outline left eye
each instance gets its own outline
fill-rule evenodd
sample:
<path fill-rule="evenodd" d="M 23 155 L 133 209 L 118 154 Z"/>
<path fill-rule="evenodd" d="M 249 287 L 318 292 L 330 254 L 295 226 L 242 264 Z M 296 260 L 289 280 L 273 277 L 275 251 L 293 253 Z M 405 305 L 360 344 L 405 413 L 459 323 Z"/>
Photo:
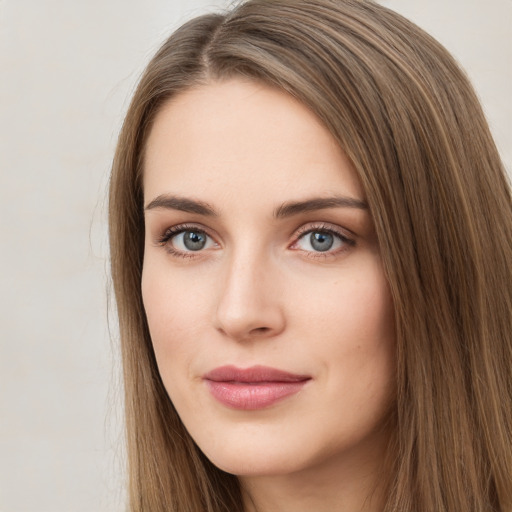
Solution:
<path fill-rule="evenodd" d="M 310 231 L 302 235 L 298 240 L 295 245 L 298 248 L 305 251 L 320 252 L 326 252 L 336 250 L 340 248 L 349 241 L 340 235 L 333 232 L 317 230 L 315 231 Z"/>
<path fill-rule="evenodd" d="M 170 241 L 173 248 L 182 252 L 199 251 L 210 248 L 215 245 L 214 241 L 204 232 L 196 230 L 186 230 L 171 236 Z"/>

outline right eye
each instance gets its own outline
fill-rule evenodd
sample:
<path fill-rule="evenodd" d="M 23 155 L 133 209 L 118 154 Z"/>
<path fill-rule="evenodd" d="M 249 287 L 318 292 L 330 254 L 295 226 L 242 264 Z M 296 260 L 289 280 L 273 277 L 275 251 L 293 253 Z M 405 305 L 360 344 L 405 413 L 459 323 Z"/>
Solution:
<path fill-rule="evenodd" d="M 177 226 L 168 229 L 158 243 L 165 247 L 172 255 L 179 256 L 192 256 L 192 254 L 216 247 L 218 245 L 204 230 L 196 228 L 190 228 Z"/>
<path fill-rule="evenodd" d="M 172 246 L 177 250 L 185 252 L 190 251 L 198 251 L 209 248 L 214 245 L 213 241 L 206 233 L 199 231 L 191 231 L 187 230 L 172 236 L 170 239 Z"/>

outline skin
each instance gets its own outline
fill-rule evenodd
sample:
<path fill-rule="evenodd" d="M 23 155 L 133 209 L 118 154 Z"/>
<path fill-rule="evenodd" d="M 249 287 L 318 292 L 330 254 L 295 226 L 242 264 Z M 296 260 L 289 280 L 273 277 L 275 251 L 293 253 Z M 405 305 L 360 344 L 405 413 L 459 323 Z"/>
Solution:
<path fill-rule="evenodd" d="M 168 393 L 188 431 L 205 454 L 217 466 L 240 477 L 247 510 L 270 511 L 378 511 L 382 505 L 382 467 L 388 435 L 385 425 L 394 401 L 395 341 L 392 300 L 382 267 L 375 231 L 362 188 L 353 167 L 328 131 L 306 107 L 281 91 L 238 78 L 189 89 L 172 99 L 158 113 L 147 143 L 144 174 L 146 236 L 142 286 L 144 303 L 159 370 Z M 311 377 L 300 392 L 262 409 L 247 411 L 230 408 L 213 398 L 202 376 L 216 367 L 229 364 L 242 368 L 263 365 Z M 318 198 L 349 197 L 349 203 L 305 211 L 288 211 L 286 216 L 275 216 L 286 204 Z M 185 247 L 180 229 L 203 233 L 207 242 L 202 250 L 192 251 Z M 216 215 L 183 211 L 185 202 L 165 202 L 169 196 L 204 202 Z M 311 231 L 332 233 L 333 249 L 318 251 L 311 243 Z"/>

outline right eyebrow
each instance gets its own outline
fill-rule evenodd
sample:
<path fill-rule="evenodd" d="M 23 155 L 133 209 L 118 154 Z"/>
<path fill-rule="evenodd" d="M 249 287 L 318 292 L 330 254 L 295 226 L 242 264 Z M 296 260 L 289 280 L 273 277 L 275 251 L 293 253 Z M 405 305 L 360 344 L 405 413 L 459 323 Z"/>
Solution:
<path fill-rule="evenodd" d="M 218 214 L 212 206 L 205 202 L 186 198 L 174 195 L 162 194 L 153 199 L 145 208 L 146 211 L 158 208 L 170 209 L 207 216 L 218 216 Z"/>

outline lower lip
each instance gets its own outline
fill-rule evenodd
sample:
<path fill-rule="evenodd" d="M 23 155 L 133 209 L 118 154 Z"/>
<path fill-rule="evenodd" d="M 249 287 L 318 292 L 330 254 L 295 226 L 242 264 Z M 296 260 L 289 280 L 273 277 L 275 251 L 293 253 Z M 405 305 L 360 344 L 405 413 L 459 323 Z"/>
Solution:
<path fill-rule="evenodd" d="M 231 408 L 243 410 L 253 410 L 262 409 L 293 395 L 299 392 L 306 385 L 307 380 L 290 382 L 266 382 L 256 383 L 234 382 L 222 382 L 205 380 L 213 397 L 221 403 Z"/>

